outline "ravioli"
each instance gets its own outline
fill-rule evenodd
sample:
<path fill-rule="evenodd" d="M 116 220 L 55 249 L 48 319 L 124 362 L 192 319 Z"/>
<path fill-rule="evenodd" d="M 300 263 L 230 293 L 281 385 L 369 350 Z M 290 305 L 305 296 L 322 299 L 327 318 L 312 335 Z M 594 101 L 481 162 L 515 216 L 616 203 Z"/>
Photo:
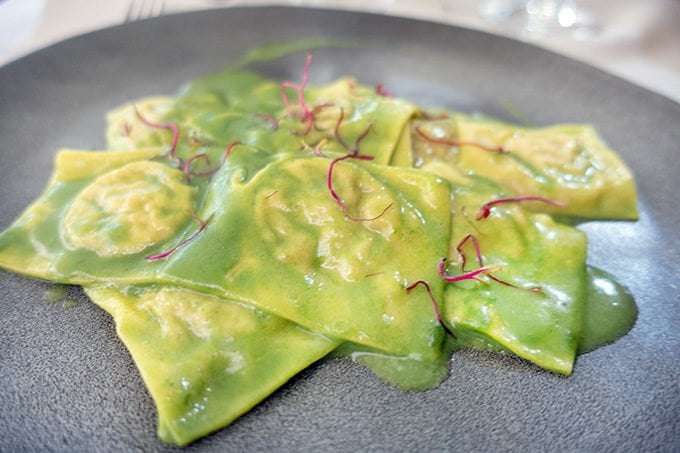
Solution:
<path fill-rule="evenodd" d="M 176 287 L 151 285 L 122 287 L 104 286 L 91 286 L 84 288 L 92 301 L 111 314 L 116 324 L 116 331 L 130 353 L 156 405 L 158 413 L 158 435 L 163 441 L 179 445 L 184 445 L 232 422 L 296 374 L 332 351 L 340 342 L 304 330 L 293 324 L 270 314 L 211 296 Z"/>
<path fill-rule="evenodd" d="M 410 169 L 343 162 L 334 176 L 338 182 L 336 187 L 354 216 L 366 218 L 380 216 L 373 221 L 353 221 L 347 218 L 326 189 L 329 159 L 283 155 L 255 174 L 249 167 L 255 159 L 251 150 L 235 154 L 215 178 L 202 215 L 211 218 L 210 227 L 165 265 L 164 273 L 172 280 L 254 305 L 319 332 L 396 354 L 418 353 L 427 358 L 442 338 L 425 293 L 406 294 L 405 288 L 415 280 L 425 278 L 431 281 L 437 295 L 444 286 L 438 280 L 434 263 L 448 251 L 450 191 L 449 185 L 435 176 Z"/>
<path fill-rule="evenodd" d="M 488 178 L 498 182 L 511 194 L 538 196 L 559 201 L 564 205 L 556 208 L 548 204 L 533 204 L 530 208 L 555 215 L 580 219 L 638 219 L 635 183 L 631 172 L 615 153 L 605 145 L 591 125 L 561 125 L 542 128 L 526 128 L 485 119 L 476 119 L 463 115 L 456 115 L 451 119 L 432 121 L 414 121 L 411 132 L 419 165 L 435 159 L 448 162 L 462 172 Z"/>
<path fill-rule="evenodd" d="M 110 313 L 154 400 L 159 414 L 158 436 L 168 443 L 186 444 L 233 421 L 306 366 L 335 351 L 369 367 L 384 381 L 411 392 L 435 387 L 448 375 L 450 354 L 456 349 L 470 347 L 506 351 L 559 374 L 572 374 L 578 349 L 614 339 L 633 325 L 630 315 L 601 332 L 583 317 L 617 311 L 613 298 L 627 295 L 622 286 L 613 294 L 597 290 L 596 272 L 586 268 L 586 235 L 554 219 L 637 218 L 636 193 L 631 173 L 589 126 L 564 125 L 534 130 L 453 113 L 431 120 L 414 103 L 390 97 L 345 77 L 323 86 L 306 86 L 310 56 L 301 82 L 278 82 L 231 69 L 191 82 L 175 97 L 157 96 L 126 103 L 107 115 L 107 151 L 60 150 L 48 188 L 0 236 L 0 267 L 38 278 L 83 285 L 94 302 Z M 530 202 L 521 196 L 532 196 L 548 203 Z"/>

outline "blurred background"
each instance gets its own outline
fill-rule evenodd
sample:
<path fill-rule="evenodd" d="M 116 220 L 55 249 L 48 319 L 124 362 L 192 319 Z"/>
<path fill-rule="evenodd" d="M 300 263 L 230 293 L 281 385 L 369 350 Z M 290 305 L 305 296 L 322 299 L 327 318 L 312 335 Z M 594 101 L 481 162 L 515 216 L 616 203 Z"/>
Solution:
<path fill-rule="evenodd" d="M 204 9 L 243 6 L 283 5 L 361 11 L 422 19 L 482 30 L 516 39 L 523 40 L 592 65 L 679 102 L 680 98 L 680 0 L 382 0 L 297 0 L 277 1 L 253 0 L 0 0 L 0 65 L 4 65 L 33 51 L 70 37 L 102 28 L 166 14 L 172 14 Z"/>

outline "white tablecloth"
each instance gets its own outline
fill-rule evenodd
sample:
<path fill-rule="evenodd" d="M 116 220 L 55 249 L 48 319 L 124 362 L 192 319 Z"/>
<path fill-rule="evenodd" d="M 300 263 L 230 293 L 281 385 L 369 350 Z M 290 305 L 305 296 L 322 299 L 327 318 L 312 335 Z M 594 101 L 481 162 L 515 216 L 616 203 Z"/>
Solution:
<path fill-rule="evenodd" d="M 527 40 L 556 52 L 585 62 L 680 102 L 680 0 L 620 0 L 580 1 L 575 4 L 589 10 L 598 20 L 601 28 L 596 35 L 576 40 L 568 34 L 551 33 L 529 36 L 518 32 L 515 21 L 498 24 L 490 23 L 479 16 L 477 11 L 481 0 L 301 0 L 276 1 L 255 0 L 164 0 L 162 12 L 166 14 L 200 9 L 248 5 L 290 5 L 377 12 L 385 14 L 419 18 L 479 29 L 519 39 Z M 131 0 L 0 0 L 0 65 L 4 64 L 45 46 L 78 34 L 125 22 Z"/>

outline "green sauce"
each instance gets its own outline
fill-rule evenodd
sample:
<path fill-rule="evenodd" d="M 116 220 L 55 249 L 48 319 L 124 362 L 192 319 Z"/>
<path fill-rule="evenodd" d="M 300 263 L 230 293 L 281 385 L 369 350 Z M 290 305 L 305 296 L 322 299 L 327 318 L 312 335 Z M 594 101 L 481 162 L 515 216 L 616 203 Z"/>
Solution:
<path fill-rule="evenodd" d="M 47 289 L 44 295 L 45 302 L 50 303 L 54 303 L 59 302 L 65 300 L 69 293 L 69 285 L 56 284 Z"/>
<path fill-rule="evenodd" d="M 78 301 L 74 299 L 69 299 L 71 298 L 64 300 L 63 305 L 64 308 L 72 308 L 77 306 L 78 305 Z"/>
<path fill-rule="evenodd" d="M 235 67 L 242 67 L 254 63 L 272 61 L 297 52 L 308 52 L 315 49 L 328 48 L 355 48 L 361 45 L 360 41 L 321 38 L 316 39 L 304 39 L 279 43 L 275 43 L 259 46 L 250 50 L 241 60 L 236 63 Z"/>
<path fill-rule="evenodd" d="M 613 276 L 600 269 L 588 265 L 587 270 L 586 300 L 581 336 L 578 347 L 578 354 L 583 354 L 594 350 L 612 343 L 626 335 L 633 327 L 637 318 L 638 311 L 633 297 L 624 286 L 619 283 Z M 476 335 L 472 332 L 461 332 L 456 342 L 458 350 L 465 348 L 503 352 L 507 350 L 485 336 Z"/>
<path fill-rule="evenodd" d="M 455 347 L 453 342 L 447 341 L 444 345 L 439 357 L 434 360 L 422 360 L 414 354 L 407 356 L 398 356 L 385 354 L 373 349 L 365 348 L 357 344 L 345 343 L 339 347 L 332 353 L 331 357 L 347 357 L 367 367 L 381 379 L 405 391 L 422 391 L 436 387 L 448 377 L 450 365 L 450 357 Z"/>
<path fill-rule="evenodd" d="M 70 308 L 74 307 L 78 305 L 78 301 L 71 297 L 69 297 L 71 289 L 70 285 L 56 284 L 47 289 L 44 295 L 44 302 L 51 304 L 61 302 L 64 308 Z"/>
<path fill-rule="evenodd" d="M 585 353 L 611 343 L 623 337 L 633 326 L 636 320 L 638 311 L 633 298 L 629 291 L 607 273 L 599 269 L 588 266 L 587 301 L 582 334 L 578 349 L 578 353 Z"/>

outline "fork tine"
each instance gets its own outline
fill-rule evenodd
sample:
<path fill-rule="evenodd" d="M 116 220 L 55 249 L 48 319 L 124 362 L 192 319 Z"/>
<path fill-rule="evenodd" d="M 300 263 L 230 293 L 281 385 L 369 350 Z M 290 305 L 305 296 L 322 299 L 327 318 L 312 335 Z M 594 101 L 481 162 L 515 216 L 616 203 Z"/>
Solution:
<path fill-rule="evenodd" d="M 164 0 L 129 0 L 128 9 L 125 18 L 126 23 L 144 19 L 159 16 L 163 13 L 164 7 Z"/>
<path fill-rule="evenodd" d="M 166 0 L 156 0 L 155 4 L 154 15 L 153 17 L 161 16 L 163 14 L 164 10 L 164 1 Z"/>

